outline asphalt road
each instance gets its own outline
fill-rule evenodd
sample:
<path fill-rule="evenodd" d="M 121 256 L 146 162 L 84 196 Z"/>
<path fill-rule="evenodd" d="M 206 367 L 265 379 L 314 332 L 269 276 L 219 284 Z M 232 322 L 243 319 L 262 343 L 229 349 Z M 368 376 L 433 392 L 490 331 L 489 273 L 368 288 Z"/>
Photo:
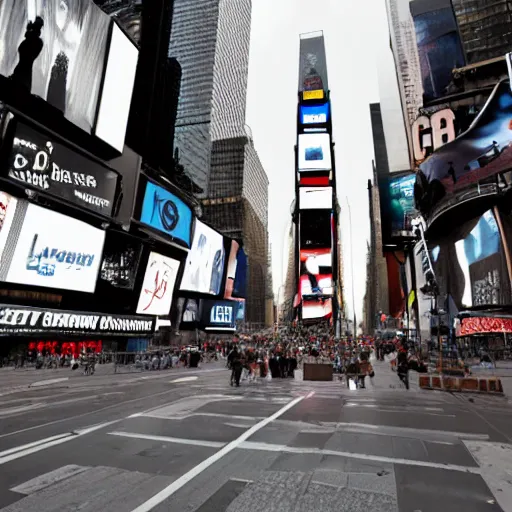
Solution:
<path fill-rule="evenodd" d="M 0 512 L 96 511 L 249 512 L 399 511 L 403 512 L 512 511 L 512 410 L 507 398 L 459 395 L 399 388 L 397 378 L 386 365 L 377 364 L 375 382 L 365 390 L 350 391 L 340 383 L 315 383 L 290 380 L 260 381 L 233 388 L 228 385 L 228 372 L 219 365 L 205 369 L 131 376 L 108 375 L 59 381 L 42 388 L 13 387 L 0 398 Z"/>

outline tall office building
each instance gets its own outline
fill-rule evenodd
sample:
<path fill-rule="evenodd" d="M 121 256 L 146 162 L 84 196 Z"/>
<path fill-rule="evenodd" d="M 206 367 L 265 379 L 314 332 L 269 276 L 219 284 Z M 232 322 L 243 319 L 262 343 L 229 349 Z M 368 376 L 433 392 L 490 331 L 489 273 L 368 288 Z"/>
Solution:
<path fill-rule="evenodd" d="M 182 72 L 174 146 L 178 149 L 180 161 L 189 177 L 207 194 L 210 172 L 210 163 L 213 141 L 244 136 L 244 131 L 251 19 L 251 0 L 175 0 L 169 49 L 169 56 L 178 59 Z"/>

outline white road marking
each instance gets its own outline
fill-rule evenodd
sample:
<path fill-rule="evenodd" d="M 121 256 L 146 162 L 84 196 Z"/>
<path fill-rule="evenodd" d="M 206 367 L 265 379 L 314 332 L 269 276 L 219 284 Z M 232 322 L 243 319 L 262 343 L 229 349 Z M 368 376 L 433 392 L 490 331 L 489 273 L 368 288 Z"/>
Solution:
<path fill-rule="evenodd" d="M 0 410 L 0 416 L 7 416 L 21 413 L 35 410 L 46 406 L 48 404 L 44 403 L 34 403 L 36 404 L 31 404 L 22 406 L 6 408 L 7 409 Z"/>
<path fill-rule="evenodd" d="M 315 394 L 315 392 L 314 391 L 310 391 L 306 397 L 306 399 L 308 399 L 314 396 Z"/>
<path fill-rule="evenodd" d="M 121 420 L 115 420 L 117 421 L 108 422 L 97 425 L 95 425 L 57 436 L 54 436 L 31 443 L 10 449 L 0 453 L 0 465 L 1 465 L 51 447 L 57 445 L 70 441 L 82 436 L 116 423 Z"/>
<path fill-rule="evenodd" d="M 282 415 L 305 398 L 305 395 L 294 399 L 275 413 L 261 421 L 243 433 L 236 439 L 226 445 L 217 452 L 196 466 L 151 498 L 132 511 L 133 512 L 147 512 L 167 499 L 191 480 L 229 453 L 238 447 L 254 434 Z"/>
<path fill-rule="evenodd" d="M 179 444 L 183 444 L 197 446 L 216 448 L 222 448 L 226 443 L 202 440 L 198 440 L 152 435 L 148 435 L 144 434 L 134 433 L 120 431 L 108 432 L 109 435 L 111 435 L 136 439 L 140 439 L 158 441 Z"/>
<path fill-rule="evenodd" d="M 36 477 L 24 483 L 10 489 L 12 491 L 22 494 L 29 495 L 71 477 L 86 471 L 91 468 L 87 466 L 67 465 L 58 469 Z"/>
<path fill-rule="evenodd" d="M 265 416 L 247 416 L 233 415 L 217 413 L 211 413 L 201 412 L 193 413 L 172 417 L 165 415 L 161 415 L 154 413 L 138 413 L 128 416 L 128 419 L 132 418 L 141 417 L 146 417 L 159 419 L 163 419 L 175 421 L 179 421 L 199 416 L 211 417 L 226 418 L 231 419 L 252 420 L 256 421 L 265 419 Z"/>
<path fill-rule="evenodd" d="M 410 412 L 415 411 L 422 412 L 420 411 L 439 412 L 444 412 L 444 408 L 434 407 L 426 407 L 404 406 L 383 405 L 373 404 L 365 404 L 355 403 L 354 401 L 350 401 L 345 404 L 346 407 L 358 407 L 378 409 L 396 409 L 402 412 Z"/>
<path fill-rule="evenodd" d="M 186 377 L 183 377 L 179 378 L 169 381 L 169 383 L 180 383 L 194 381 L 198 379 L 198 377 L 196 376 L 190 376 Z"/>
<path fill-rule="evenodd" d="M 49 380 L 38 381 L 29 385 L 28 387 L 31 388 L 36 387 L 40 387 L 48 385 L 66 381 L 69 380 L 69 377 L 62 377 L 64 378 L 47 379 Z"/>
<path fill-rule="evenodd" d="M 480 467 L 463 466 L 451 464 L 436 463 L 428 461 L 422 461 L 416 460 L 373 455 L 364 453 L 358 453 L 330 450 L 314 448 L 302 448 L 259 442 L 249 442 L 247 441 L 240 444 L 237 448 L 249 450 L 292 453 L 299 454 L 311 454 L 328 455 L 386 463 L 418 466 L 436 468 L 476 474 L 480 475 L 482 471 Z"/>

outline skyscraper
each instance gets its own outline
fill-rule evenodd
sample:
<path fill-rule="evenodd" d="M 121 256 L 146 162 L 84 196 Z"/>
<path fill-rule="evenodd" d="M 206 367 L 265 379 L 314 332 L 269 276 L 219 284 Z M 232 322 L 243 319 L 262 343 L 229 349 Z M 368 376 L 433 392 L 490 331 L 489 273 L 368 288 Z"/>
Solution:
<path fill-rule="evenodd" d="M 210 171 L 210 161 L 213 141 L 244 136 L 245 111 L 251 22 L 251 0 L 175 0 L 169 51 L 169 56 L 176 58 L 181 66 L 182 72 L 174 146 L 178 149 L 180 161 L 190 178 L 207 194 Z"/>

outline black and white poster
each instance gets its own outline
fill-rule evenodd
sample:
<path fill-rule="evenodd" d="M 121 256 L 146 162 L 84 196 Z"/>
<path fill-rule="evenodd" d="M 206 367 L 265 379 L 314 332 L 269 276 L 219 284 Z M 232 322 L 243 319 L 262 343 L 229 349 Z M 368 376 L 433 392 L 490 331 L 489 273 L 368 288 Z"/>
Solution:
<path fill-rule="evenodd" d="M 13 144 L 8 164 L 8 175 L 12 180 L 26 184 L 47 194 L 64 199 L 80 207 L 105 216 L 112 216 L 119 176 L 116 172 L 72 150 L 54 138 L 47 136 L 18 120 L 14 120 L 15 126 L 15 132 Z"/>
<path fill-rule="evenodd" d="M 325 47 L 323 34 L 321 32 L 308 34 L 301 36 L 300 43 L 299 81 L 299 91 L 328 90 L 328 86 L 327 69 Z"/>
<path fill-rule="evenodd" d="M 108 230 L 103 251 L 103 257 L 99 275 L 99 279 L 107 283 L 113 287 L 122 289 L 133 290 L 142 250 L 142 243 L 136 239 L 128 235 Z"/>
<path fill-rule="evenodd" d="M 65 334 L 72 335 L 76 334 L 99 335 L 103 336 L 110 335 L 132 337 L 148 337 L 154 334 L 156 319 L 138 316 L 118 315 L 111 315 L 95 313 L 47 309 L 0 304 L 0 335 L 8 335 L 25 336 L 35 334 Z"/>
<path fill-rule="evenodd" d="M 104 67 L 110 18 L 89 0 L 1 0 L 0 5 L 0 75 L 11 77 L 33 94 L 42 98 L 62 112 L 67 119 L 91 134 L 94 125 Z"/>

